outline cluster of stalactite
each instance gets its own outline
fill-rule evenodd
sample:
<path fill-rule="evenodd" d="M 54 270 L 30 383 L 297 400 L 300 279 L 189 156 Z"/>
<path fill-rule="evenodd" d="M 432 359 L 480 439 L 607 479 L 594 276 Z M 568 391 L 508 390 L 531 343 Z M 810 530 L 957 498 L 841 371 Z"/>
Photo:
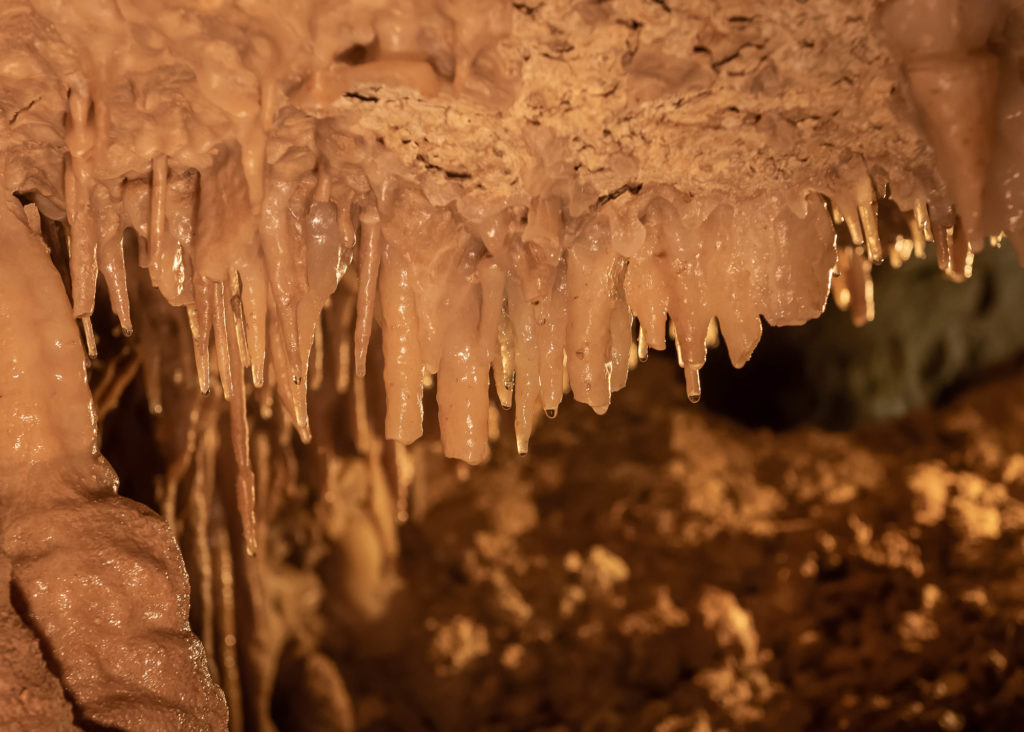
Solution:
<path fill-rule="evenodd" d="M 337 43 L 314 33 L 312 56 L 329 65 L 337 45 L 375 56 L 370 62 L 303 77 L 287 60 L 216 27 L 217 43 L 201 48 L 187 20 L 168 22 L 184 41 L 174 52 L 206 60 L 188 71 L 166 62 L 171 51 L 157 37 L 134 41 L 130 99 L 110 49 L 118 37 L 102 12 L 44 7 L 55 27 L 76 35 L 77 61 L 62 51 L 44 54 L 50 67 L 20 55 L 10 67 L 42 90 L 9 121 L 20 152 L 5 163 L 62 273 L 89 357 L 107 354 L 95 367 L 93 392 L 101 421 L 139 373 L 167 469 L 158 479 L 158 499 L 194 574 L 193 626 L 206 643 L 233 710 L 243 710 L 242 687 L 259 688 L 273 675 L 259 649 L 283 644 L 257 616 L 264 605 L 260 533 L 291 485 L 321 484 L 344 470 L 344 457 L 363 455 L 370 489 L 356 500 L 364 525 L 394 557 L 393 516 L 404 515 L 410 461 L 404 449 L 424 433 L 424 413 L 435 413 L 444 455 L 475 465 L 487 459 L 498 423 L 497 406 L 513 410 L 517 446 L 523 454 L 542 414 L 554 417 L 566 393 L 601 413 L 650 349 L 674 348 L 692 401 L 700 399 L 700 372 L 709 346 L 723 340 L 735 367 L 745 364 L 761 337 L 762 325 L 797 325 L 822 313 L 828 294 L 860 324 L 873 319 L 871 266 L 887 261 L 895 267 L 933 247 L 940 268 L 954 278 L 969 277 L 974 252 L 1019 230 L 1024 209 L 1023 89 L 1013 3 L 962 4 L 906 1 L 886 3 L 878 17 L 902 66 L 944 186 L 928 171 L 892 171 L 853 153 L 844 169 L 798 185 L 786 180 L 730 192 L 692 190 L 676 176 L 638 178 L 603 193 L 580 181 L 564 161 L 548 160 L 559 140 L 531 144 L 529 173 L 511 195 L 480 191 L 458 170 L 427 178 L 373 135 L 360 135 L 325 103 L 357 83 L 398 84 L 432 95 L 442 80 L 456 96 L 486 81 L 504 90 L 504 74 L 486 54 L 509 8 L 453 25 L 452 58 L 443 64 L 422 48 L 425 29 L 460 16 L 459 3 L 405 3 L 365 45 L 354 31 Z M 6 13 L 10 26 L 41 37 L 50 27 L 16 2 Z M 94 328 L 100 280 L 121 331 Z M 63 127 L 24 130 L 57 98 Z M 296 453 L 307 455 L 318 476 L 304 478 Z M 275 83 L 296 76 L 290 99 Z M 122 19 L 133 28 L 145 26 L 142 15 Z M 33 134 L 42 142 L 29 150 L 22 141 Z M 199 90 L 183 102 L 180 88 Z"/>

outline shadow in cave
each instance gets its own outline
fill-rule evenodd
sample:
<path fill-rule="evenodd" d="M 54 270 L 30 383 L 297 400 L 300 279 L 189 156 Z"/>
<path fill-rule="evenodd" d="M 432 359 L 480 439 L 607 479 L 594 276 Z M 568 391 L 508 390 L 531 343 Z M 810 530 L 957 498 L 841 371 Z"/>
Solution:
<path fill-rule="evenodd" d="M 952 282 L 936 268 L 934 258 L 907 261 L 899 271 L 883 266 L 874 270 L 876 320 L 858 329 L 830 300 L 822 317 L 798 327 L 766 328 L 750 362 L 738 370 L 732 368 L 723 345 L 709 351 L 707 364 L 702 370 L 703 404 L 713 412 L 725 414 L 748 426 L 787 429 L 808 423 L 832 430 L 847 430 L 858 424 L 902 416 L 918 408 L 941 405 L 1001 364 L 1016 363 L 1024 354 L 1024 277 L 1013 249 L 1006 243 L 1002 248 L 985 250 L 975 258 L 973 277 L 961 283 Z"/>

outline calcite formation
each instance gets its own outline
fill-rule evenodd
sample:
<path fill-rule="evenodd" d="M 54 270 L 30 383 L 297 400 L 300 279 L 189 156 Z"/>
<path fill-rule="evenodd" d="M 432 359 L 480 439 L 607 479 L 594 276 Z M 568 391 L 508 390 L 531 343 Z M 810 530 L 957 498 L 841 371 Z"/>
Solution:
<path fill-rule="evenodd" d="M 79 720 L 120 729 L 184 728 L 205 730 L 226 724 L 225 699 L 206 671 L 204 648 L 188 626 L 188 585 L 180 552 L 166 524 L 144 506 L 116 495 L 117 477 L 97 451 L 95 421 L 79 340 L 59 278 L 30 221 L 7 203 L 0 207 L 0 266 L 14 274 L 0 293 L 0 347 L 4 354 L 1 394 L 5 411 L 0 452 L 0 551 L 11 599 L 17 598 L 26 623 L 40 638 L 48 666 L 59 674 Z M 0 715 L 14 729 L 28 729 L 37 714 L 39 727 L 68 728 L 70 721 L 57 704 L 36 702 L 30 686 L 27 700 L 20 690 L 0 700 Z"/>
<path fill-rule="evenodd" d="M 25 612 L 49 643 L 78 716 L 102 725 L 147 725 L 166 708 L 214 727 L 225 724 L 222 706 L 185 619 L 185 580 L 170 535 L 111 495 L 117 482 L 96 452 L 96 419 L 71 318 L 79 322 L 102 417 L 140 370 L 164 463 L 156 496 L 193 566 L 193 625 L 207 643 L 232 709 L 261 721 L 267 711 L 241 696 L 266 685 L 270 666 L 232 643 L 280 650 L 283 638 L 260 621 L 263 592 L 259 539 L 278 485 L 295 483 L 300 472 L 290 435 L 313 447 L 319 481 L 346 473 L 348 451 L 370 458 L 363 484 L 374 486 L 349 531 L 368 526 L 394 552 L 392 514 L 403 515 L 410 460 L 404 448 L 424 433 L 424 412 L 435 412 L 444 454 L 475 465 L 489 458 L 496 403 L 514 411 L 517 447 L 524 454 L 541 413 L 554 417 L 566 392 L 601 413 L 648 350 L 673 346 L 694 402 L 708 345 L 722 338 L 736 367 L 748 360 L 766 323 L 795 326 L 821 314 L 829 293 L 861 323 L 873 318 L 870 267 L 888 259 L 895 266 L 934 245 L 939 266 L 953 278 L 970 277 L 972 257 L 983 246 L 1015 239 L 1024 211 L 1022 156 L 1024 9 L 1012 0 L 643 1 L 301 0 L 290 2 L 8 0 L 0 10 L 0 168 L 4 295 L 0 297 L 2 429 L 4 542 L 16 586 L 38 588 Z M 139 645 L 109 652 L 127 664 L 97 672 L 61 629 L 47 624 L 62 571 L 44 558 L 59 546 L 31 522 L 58 505 L 70 526 L 62 540 L 76 546 L 90 510 L 123 528 L 82 540 L 84 572 L 119 597 L 161 577 L 145 609 L 113 603 L 113 611 L 154 625 L 133 635 Z M 195 672 L 165 700 L 156 680 L 115 710 L 103 701 L 103 672 L 126 678 L 145 665 L 150 633 L 162 637 L 169 658 L 190 658 Z M 97 285 L 105 291 L 118 325 L 98 329 Z M 137 576 L 104 559 L 138 556 Z M 219 464 L 222 430 L 232 468 Z M 397 486 L 398 498 L 381 499 L 380 485 Z M 137 551 L 115 545 L 138 533 Z"/>

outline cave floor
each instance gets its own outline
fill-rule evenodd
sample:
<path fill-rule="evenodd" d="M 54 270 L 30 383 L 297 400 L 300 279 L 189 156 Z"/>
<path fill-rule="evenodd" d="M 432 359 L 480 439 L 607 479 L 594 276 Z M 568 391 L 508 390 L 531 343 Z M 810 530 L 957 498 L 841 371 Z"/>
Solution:
<path fill-rule="evenodd" d="M 378 624 L 340 642 L 335 654 L 364 729 L 516 730 L 909 729 L 1011 729 L 1024 712 L 1024 633 L 1017 631 L 1024 614 L 1024 370 L 999 374 L 939 409 L 841 434 L 806 428 L 780 433 L 744 428 L 690 404 L 670 362 L 652 357 L 602 417 L 574 403 L 540 429 L 526 458 L 517 457 L 510 434 L 502 435 L 490 465 L 472 470 L 427 470 L 412 493 L 421 514 L 401 529 L 403 588 Z"/>

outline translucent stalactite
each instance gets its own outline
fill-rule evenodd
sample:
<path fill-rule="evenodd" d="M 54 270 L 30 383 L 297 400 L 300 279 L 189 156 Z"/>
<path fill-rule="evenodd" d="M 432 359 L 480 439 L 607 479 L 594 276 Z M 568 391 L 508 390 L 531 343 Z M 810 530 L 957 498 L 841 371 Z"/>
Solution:
<path fill-rule="evenodd" d="M 221 386 L 224 398 L 230 401 L 234 397 L 236 381 L 231 355 L 232 343 L 235 339 L 229 324 L 229 314 L 224 282 L 218 282 L 213 284 L 212 320 L 216 353 Z"/>
<path fill-rule="evenodd" d="M 407 445 L 422 435 L 424 366 L 422 361 L 419 334 L 419 323 L 408 258 L 404 248 L 396 245 L 385 245 L 381 263 L 378 288 L 379 295 L 383 353 L 384 357 L 383 378 L 387 399 L 385 436 Z"/>
<path fill-rule="evenodd" d="M 568 308 L 565 347 L 568 358 L 569 382 L 576 400 L 587 404 L 600 414 L 604 413 L 610 405 L 612 360 L 610 337 L 612 316 L 616 301 L 616 286 L 623 263 L 609 245 L 608 225 L 598 219 L 582 232 L 568 252 L 568 266 L 566 275 Z"/>
<path fill-rule="evenodd" d="M 461 289 L 460 296 L 451 303 L 452 324 L 448 327 L 442 347 L 442 358 L 438 372 L 436 393 L 438 405 L 441 439 L 446 456 L 460 459 L 469 464 L 478 464 L 489 458 L 490 450 L 488 442 L 489 369 L 488 350 L 479 340 L 478 325 L 480 320 L 481 298 L 479 287 L 468 286 Z M 473 269 L 470 263 L 466 269 Z"/>
<path fill-rule="evenodd" d="M 230 337 L 237 331 L 233 326 L 228 336 L 230 341 L 228 345 L 232 384 L 230 401 L 230 426 L 232 450 L 237 472 L 235 483 L 237 509 L 240 515 L 246 552 L 251 556 L 256 554 L 257 545 L 255 477 L 252 468 L 250 456 L 249 424 L 247 417 L 247 400 L 242 357 L 244 346 L 240 339 Z"/>
<path fill-rule="evenodd" d="M 536 310 L 536 315 L 538 322 L 538 345 L 540 352 L 539 377 L 542 407 L 548 416 L 556 413 L 563 397 L 563 386 L 565 367 L 566 332 L 569 319 L 569 295 L 566 262 L 559 264 L 551 291 L 541 298 Z"/>
<path fill-rule="evenodd" d="M 214 284 L 202 277 L 198 277 L 194 285 L 194 305 L 187 307 L 187 313 L 193 341 L 194 351 L 199 387 L 203 394 L 208 394 L 211 388 L 210 353 L 210 335 L 213 324 L 214 304 Z"/>
<path fill-rule="evenodd" d="M 133 329 L 123 245 L 124 233 L 121 212 L 121 197 L 124 189 L 119 185 L 110 186 L 101 184 L 94 187 L 92 195 L 92 206 L 98 213 L 99 241 L 97 257 L 98 267 L 104 278 L 110 296 L 112 308 L 120 323 L 123 333 L 127 336 L 132 336 Z"/>
<path fill-rule="evenodd" d="M 498 155 L 521 175 L 498 192 L 455 166 L 444 167 L 413 151 L 413 132 L 401 143 L 360 128 L 331 105 L 366 101 L 357 95 L 337 98 L 337 78 L 297 66 L 284 75 L 300 82 L 291 98 L 274 81 L 289 55 L 265 48 L 224 62 L 238 65 L 234 86 L 221 84 L 204 68 L 155 81 L 152 102 L 168 122 L 155 126 L 130 101 L 132 91 L 110 81 L 108 71 L 67 83 L 63 196 L 68 223 L 72 302 L 90 354 L 98 349 L 91 322 L 97 275 L 102 272 L 123 333 L 135 331 L 129 296 L 141 299 L 123 246 L 138 246 L 137 260 L 164 301 L 187 314 L 198 388 L 209 394 L 215 372 L 228 407 L 239 474 L 238 509 L 244 518 L 253 514 L 246 400 L 257 399 L 260 419 L 279 408 L 303 442 L 311 442 L 316 423 L 307 403 L 311 392 L 351 393 L 364 413 L 355 438 L 363 452 L 373 449 L 377 426 L 366 414 L 376 375 L 366 367 L 381 348 L 385 437 L 407 444 L 422 436 L 425 399 L 436 398 L 445 453 L 476 463 L 487 456 L 491 398 L 513 412 L 518 449 L 524 453 L 541 413 L 554 417 L 565 393 L 603 413 L 636 364 L 672 343 L 692 401 L 700 395 L 699 374 L 715 329 L 737 368 L 750 359 L 764 325 L 796 325 L 820 314 L 828 293 L 860 325 L 875 318 L 871 266 L 887 261 L 896 267 L 934 245 L 939 267 L 953 278 L 969 277 L 975 250 L 995 226 L 1014 228 L 1024 209 L 1013 167 L 992 152 L 1017 162 L 1022 86 L 987 2 L 971 22 L 949 25 L 927 16 L 928 35 L 908 30 L 930 6 L 920 0 L 887 3 L 880 17 L 921 118 L 944 183 L 924 171 L 885 170 L 889 161 L 852 149 L 831 167 L 796 185 L 786 170 L 736 192 L 694 184 L 618 151 L 594 172 L 561 159 L 565 141 L 548 128 L 523 132 L 519 152 Z M 163 375 L 178 364 L 166 351 L 139 344 L 146 391 L 154 414 L 165 408 Z M 475 69 L 460 58 L 453 90 L 472 89 Z M 404 67 L 423 81 L 415 87 L 444 94 L 423 64 Z M 602 193 L 598 172 L 617 183 Z M 244 519 L 250 547 L 254 521 Z"/>
<path fill-rule="evenodd" d="M 512 408 L 515 383 L 515 359 L 513 325 L 506 310 L 499 319 L 498 328 L 498 346 L 493 358 L 492 369 L 493 380 L 500 405 L 508 411 Z"/>
<path fill-rule="evenodd" d="M 88 122 L 91 101 L 86 92 L 74 88 L 69 94 L 66 138 L 68 151 L 65 167 L 65 181 L 64 192 L 70 229 L 69 246 L 72 288 L 72 304 L 75 317 L 82 320 L 90 356 L 96 356 L 95 338 L 89 320 L 93 311 L 98 270 L 99 227 L 91 199 L 94 180 L 89 168 L 88 156 L 95 142 L 95 131 Z"/>
<path fill-rule="evenodd" d="M 356 315 L 355 354 L 355 375 L 360 378 L 366 376 L 366 361 L 372 327 L 373 311 L 375 303 L 382 248 L 379 213 L 372 207 L 360 213 L 359 283 Z"/>
<path fill-rule="evenodd" d="M 537 338 L 537 325 L 533 318 L 529 303 L 523 292 L 522 283 L 516 278 L 510 278 L 506 289 L 508 300 L 512 339 L 511 358 L 514 370 L 514 405 L 516 441 L 520 454 L 526 454 L 529 440 L 541 409 L 539 374 L 539 356 Z"/>

